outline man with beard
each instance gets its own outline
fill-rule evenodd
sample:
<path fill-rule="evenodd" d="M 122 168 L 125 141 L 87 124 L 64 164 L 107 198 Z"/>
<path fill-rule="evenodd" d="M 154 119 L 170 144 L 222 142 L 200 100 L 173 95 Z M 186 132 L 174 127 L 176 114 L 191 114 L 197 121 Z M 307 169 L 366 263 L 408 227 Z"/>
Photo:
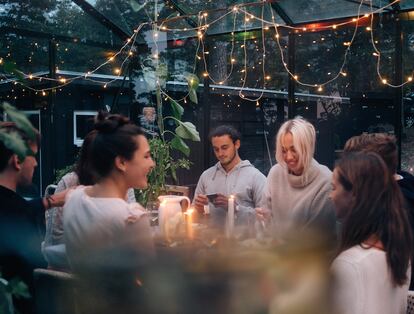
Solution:
<path fill-rule="evenodd" d="M 254 208 L 259 206 L 266 178 L 262 173 L 258 170 L 247 160 L 241 160 L 238 153 L 240 146 L 240 133 L 231 126 L 222 125 L 214 129 L 209 136 L 215 155 L 218 160 L 216 164 L 203 172 L 199 180 L 195 191 L 194 206 L 199 212 L 203 212 L 206 207 L 211 215 L 213 225 L 217 227 L 224 227 L 228 208 L 228 199 L 231 194 L 235 197 L 235 209 L 236 217 L 235 221 L 236 225 L 252 223 L 255 218 L 255 212 Z"/>
<path fill-rule="evenodd" d="M 14 304 L 19 313 L 30 313 L 34 312 L 32 272 L 35 268 L 46 267 L 46 263 L 41 253 L 41 245 L 44 235 L 44 212 L 52 206 L 61 206 L 64 202 L 66 190 L 55 195 L 44 198 L 36 198 L 28 201 L 16 193 L 17 187 L 31 184 L 34 170 L 37 165 L 36 157 L 40 140 L 39 132 L 33 128 L 28 132 L 21 129 L 13 122 L 1 122 L 0 127 L 0 254 L 0 270 L 2 277 L 7 280 L 19 279 L 28 285 L 32 299 L 15 299 Z M 12 112 L 17 116 L 17 112 Z"/>

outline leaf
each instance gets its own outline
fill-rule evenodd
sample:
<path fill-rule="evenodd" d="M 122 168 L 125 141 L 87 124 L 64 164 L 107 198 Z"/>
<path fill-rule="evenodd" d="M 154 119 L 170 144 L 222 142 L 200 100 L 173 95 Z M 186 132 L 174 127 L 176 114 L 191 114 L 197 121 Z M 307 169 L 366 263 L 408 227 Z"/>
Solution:
<path fill-rule="evenodd" d="M 196 91 L 192 89 L 190 90 L 189 91 L 189 97 L 192 102 L 196 104 L 198 104 L 198 100 Z"/>
<path fill-rule="evenodd" d="M 176 136 L 175 136 L 171 142 L 171 146 L 176 149 L 180 151 L 188 157 L 190 153 L 190 149 L 188 146 L 180 137 Z"/>
<path fill-rule="evenodd" d="M 196 75 L 192 74 L 187 74 L 186 77 L 186 79 L 188 83 L 189 90 L 196 90 L 198 88 L 199 84 L 199 79 Z"/>
<path fill-rule="evenodd" d="M 19 129 L 25 133 L 30 140 L 35 141 L 36 141 L 36 133 L 34 128 L 31 123 L 27 117 L 24 113 L 20 112 L 14 107 L 6 103 L 3 103 L 2 106 L 9 119 L 14 122 Z"/>
<path fill-rule="evenodd" d="M 28 148 L 25 142 L 17 132 L 13 132 L 7 133 L 3 131 L 0 131 L 0 141 L 10 150 L 17 155 L 20 161 L 23 161 L 27 155 L 28 151 Z"/>
<path fill-rule="evenodd" d="M 169 98 L 173 113 L 173 115 L 175 118 L 180 120 L 184 112 L 184 109 L 178 102 L 171 98 Z"/>
<path fill-rule="evenodd" d="M 24 77 L 21 71 L 18 70 L 15 63 L 8 61 L 4 61 L 3 66 L 3 70 L 7 73 L 15 76 L 20 80 L 24 80 Z"/>
<path fill-rule="evenodd" d="M 175 133 L 179 136 L 184 139 L 189 139 L 193 141 L 200 141 L 200 137 L 198 131 L 197 131 L 195 126 L 190 122 L 183 122 L 179 121 L 180 125 L 176 128 Z"/>
<path fill-rule="evenodd" d="M 30 298 L 30 295 L 28 287 L 24 282 L 18 279 L 14 278 L 9 281 L 9 285 L 11 294 L 18 298 Z"/>

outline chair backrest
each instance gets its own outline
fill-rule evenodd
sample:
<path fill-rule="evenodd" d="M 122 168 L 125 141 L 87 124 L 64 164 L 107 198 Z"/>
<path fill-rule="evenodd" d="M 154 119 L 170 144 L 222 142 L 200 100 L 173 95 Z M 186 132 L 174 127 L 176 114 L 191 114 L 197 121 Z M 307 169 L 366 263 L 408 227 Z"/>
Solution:
<path fill-rule="evenodd" d="M 168 195 L 174 195 L 185 196 L 189 197 L 190 191 L 189 187 L 185 186 L 170 185 L 166 185 L 166 190 Z"/>
<path fill-rule="evenodd" d="M 34 278 L 35 297 L 36 313 L 45 314 L 73 314 L 77 313 L 77 309 L 75 299 L 75 280 L 72 274 L 64 272 L 46 269 L 35 269 L 33 274 Z"/>
<path fill-rule="evenodd" d="M 408 291 L 407 304 L 407 314 L 414 314 L 414 291 Z"/>

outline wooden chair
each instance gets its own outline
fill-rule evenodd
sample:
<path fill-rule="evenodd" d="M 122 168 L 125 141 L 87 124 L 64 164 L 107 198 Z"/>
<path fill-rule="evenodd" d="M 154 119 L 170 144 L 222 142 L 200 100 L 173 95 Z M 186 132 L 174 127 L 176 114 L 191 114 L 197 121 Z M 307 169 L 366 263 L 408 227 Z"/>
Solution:
<path fill-rule="evenodd" d="M 189 197 L 190 195 L 190 188 L 186 186 L 168 185 L 166 185 L 167 193 L 167 194 L 172 195 L 186 196 Z"/>
<path fill-rule="evenodd" d="M 74 314 L 78 313 L 75 298 L 75 280 L 72 274 L 64 272 L 47 269 L 39 269 L 34 270 L 33 277 L 34 275 L 35 301 L 36 313 L 43 314 Z"/>

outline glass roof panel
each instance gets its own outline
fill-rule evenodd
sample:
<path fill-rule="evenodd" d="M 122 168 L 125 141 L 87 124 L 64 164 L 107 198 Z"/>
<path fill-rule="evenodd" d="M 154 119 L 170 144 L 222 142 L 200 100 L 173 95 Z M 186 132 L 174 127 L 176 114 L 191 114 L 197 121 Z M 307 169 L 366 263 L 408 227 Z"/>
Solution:
<path fill-rule="evenodd" d="M 90 4 L 99 12 L 102 14 L 125 32 L 131 34 L 141 23 L 150 23 L 156 20 L 161 20 L 177 16 L 179 13 L 172 4 L 166 4 L 166 2 L 160 0 L 156 1 L 128 0 L 108 1 L 110 0 L 85 0 Z M 189 28 L 188 22 L 187 24 L 184 19 L 176 21 L 180 24 L 175 26 L 178 28 Z"/>
<path fill-rule="evenodd" d="M 400 4 L 400 8 L 404 10 L 413 9 L 414 9 L 414 0 L 401 0 L 399 4 Z"/>
<path fill-rule="evenodd" d="M 120 44 L 119 39 L 115 36 L 106 28 L 97 22 L 71 1 L 67 0 L 45 1 L 32 1 L 29 6 L 22 1 L 12 0 L 0 0 L 0 27 L 4 27 L 15 28 L 60 36 L 74 37 L 79 41 L 85 42 L 92 41 L 112 45 L 116 45 Z"/>
<path fill-rule="evenodd" d="M 281 8 L 290 18 L 293 22 L 295 24 L 305 23 L 315 21 L 321 21 L 323 20 L 340 18 L 358 15 L 358 9 L 360 5 L 360 1 L 356 0 L 326 0 L 322 1 L 318 0 L 297 0 L 293 1 L 287 0 L 283 0 L 276 2 Z M 372 12 L 369 4 L 364 2 L 359 13 L 363 14 Z M 373 10 L 377 10 L 377 7 L 382 7 L 389 3 L 382 1 L 376 1 L 376 4 L 373 0 Z"/>

